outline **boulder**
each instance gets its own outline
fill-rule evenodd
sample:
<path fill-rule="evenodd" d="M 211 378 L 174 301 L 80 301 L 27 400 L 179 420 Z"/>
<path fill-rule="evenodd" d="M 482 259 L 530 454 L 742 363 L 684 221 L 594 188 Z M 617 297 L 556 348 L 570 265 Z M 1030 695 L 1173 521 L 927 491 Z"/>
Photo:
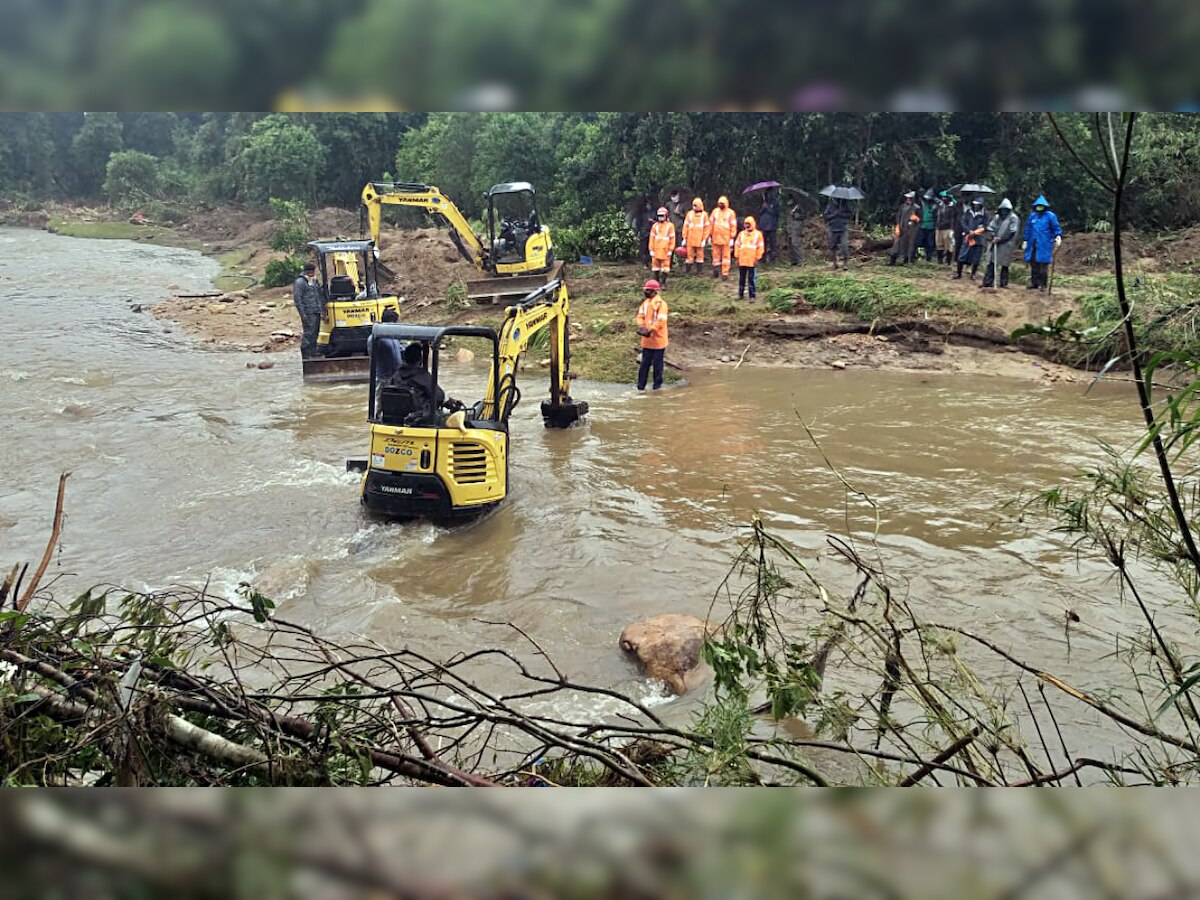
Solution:
<path fill-rule="evenodd" d="M 454 356 L 456 360 L 461 363 L 468 363 L 474 361 L 475 355 L 473 351 L 467 348 L 459 348 Z"/>
<path fill-rule="evenodd" d="M 695 616 L 678 614 L 662 614 L 632 623 L 623 630 L 619 639 L 619 646 L 626 653 L 636 658 L 646 676 L 663 681 L 677 695 L 682 695 L 702 683 L 709 675 L 710 669 L 703 663 L 701 652 L 705 636 L 716 631 L 713 625 Z"/>

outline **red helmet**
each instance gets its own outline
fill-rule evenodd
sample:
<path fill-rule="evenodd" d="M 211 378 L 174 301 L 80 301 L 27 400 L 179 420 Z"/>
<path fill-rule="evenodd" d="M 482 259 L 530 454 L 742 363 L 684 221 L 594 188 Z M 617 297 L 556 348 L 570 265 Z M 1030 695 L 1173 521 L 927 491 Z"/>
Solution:
<path fill-rule="evenodd" d="M 668 215 L 668 211 L 666 207 L 659 207 L 657 210 L 657 216 L 664 217 Z"/>
<path fill-rule="evenodd" d="M 681 245 L 674 250 L 675 254 L 681 257 L 686 256 L 688 251 L 686 246 Z"/>
<path fill-rule="evenodd" d="M 661 291 L 661 284 L 655 279 L 645 281 L 644 286 L 644 290 Z"/>

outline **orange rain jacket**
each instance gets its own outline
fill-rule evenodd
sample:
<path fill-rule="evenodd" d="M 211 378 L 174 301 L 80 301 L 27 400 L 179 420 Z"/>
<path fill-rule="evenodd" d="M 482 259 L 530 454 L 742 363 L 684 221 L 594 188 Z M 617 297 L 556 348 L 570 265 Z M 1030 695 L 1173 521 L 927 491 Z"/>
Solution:
<path fill-rule="evenodd" d="M 755 220 L 753 216 L 747 216 L 743 222 L 751 227 L 739 232 L 734 244 L 734 255 L 738 266 L 753 266 L 764 256 L 765 242 L 762 233 L 755 226 Z"/>
<path fill-rule="evenodd" d="M 704 243 L 710 236 L 711 224 L 709 216 L 702 207 L 698 209 L 694 208 L 687 213 L 682 230 L 684 243 L 690 247 L 702 247 Z"/>
<path fill-rule="evenodd" d="M 636 322 L 638 326 L 649 330 L 651 334 L 641 339 L 641 347 L 648 349 L 659 349 L 668 347 L 668 321 L 669 309 L 665 300 L 660 295 L 656 294 L 644 300 L 637 313 Z"/>
<path fill-rule="evenodd" d="M 713 244 L 727 246 L 733 243 L 737 228 L 736 219 L 736 214 L 728 204 L 728 198 L 723 196 L 718 199 L 718 206 L 712 213 L 710 219 L 710 232 Z M 722 210 L 719 205 L 723 200 L 727 206 Z"/>
<path fill-rule="evenodd" d="M 676 245 L 675 226 L 668 220 L 661 222 L 656 221 L 652 227 L 649 238 L 649 249 L 652 257 L 659 259 L 671 256 Z"/>

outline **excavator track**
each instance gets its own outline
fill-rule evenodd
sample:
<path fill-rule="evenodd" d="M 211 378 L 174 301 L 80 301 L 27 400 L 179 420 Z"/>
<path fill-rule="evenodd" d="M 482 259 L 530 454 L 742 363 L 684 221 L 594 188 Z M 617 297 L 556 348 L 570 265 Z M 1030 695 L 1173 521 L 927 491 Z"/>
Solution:
<path fill-rule="evenodd" d="M 563 262 L 559 259 L 545 272 L 533 275 L 509 276 L 502 275 L 466 281 L 467 297 L 479 303 L 499 303 L 503 297 L 524 296 L 542 286 L 562 277 Z"/>

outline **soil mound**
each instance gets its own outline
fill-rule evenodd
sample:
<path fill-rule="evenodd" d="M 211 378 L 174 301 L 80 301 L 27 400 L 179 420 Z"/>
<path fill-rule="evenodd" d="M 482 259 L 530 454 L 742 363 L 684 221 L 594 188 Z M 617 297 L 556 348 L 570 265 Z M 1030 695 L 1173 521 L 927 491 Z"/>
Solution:
<path fill-rule="evenodd" d="M 380 239 L 380 262 L 396 276 L 393 281 L 382 285 L 386 290 L 393 291 L 410 303 L 430 302 L 444 300 L 451 285 L 475 277 L 477 269 L 462 258 L 445 230 L 434 228 L 405 229 L 384 226 Z"/>

